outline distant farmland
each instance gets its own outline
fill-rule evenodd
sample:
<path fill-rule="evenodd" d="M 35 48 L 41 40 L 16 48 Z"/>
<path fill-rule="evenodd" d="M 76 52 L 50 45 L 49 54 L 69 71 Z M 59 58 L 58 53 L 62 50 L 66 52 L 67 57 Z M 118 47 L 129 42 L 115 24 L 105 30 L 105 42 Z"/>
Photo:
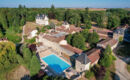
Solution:
<path fill-rule="evenodd" d="M 106 11 L 108 9 L 104 8 L 89 8 L 90 11 Z M 77 10 L 75 9 L 80 10 L 85 10 L 85 8 L 65 8 L 68 9 L 72 9 Z"/>

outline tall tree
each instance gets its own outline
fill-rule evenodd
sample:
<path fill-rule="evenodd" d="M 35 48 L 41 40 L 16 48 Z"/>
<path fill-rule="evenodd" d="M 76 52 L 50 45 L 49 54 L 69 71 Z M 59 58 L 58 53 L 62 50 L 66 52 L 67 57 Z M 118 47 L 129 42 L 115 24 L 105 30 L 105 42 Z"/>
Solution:
<path fill-rule="evenodd" d="M 2 9 L 0 13 L 0 21 L 2 24 L 2 28 L 6 30 L 8 28 L 8 24 L 7 15 L 6 16 L 7 12 L 5 9 Z"/>
<path fill-rule="evenodd" d="M 30 69 L 30 75 L 33 76 L 37 74 L 39 72 L 40 68 L 40 63 L 37 57 L 37 56 L 34 55 L 31 60 Z"/>
<path fill-rule="evenodd" d="M 92 28 L 91 27 L 91 19 L 89 13 L 89 8 L 87 8 L 85 9 L 84 18 L 85 28 L 88 29 Z"/>
<path fill-rule="evenodd" d="M 81 32 L 82 36 L 86 39 L 84 40 L 87 41 L 89 36 L 89 30 L 87 29 L 86 29 Z"/>
<path fill-rule="evenodd" d="M 85 39 L 81 34 L 77 33 L 78 34 L 74 34 L 72 41 L 72 46 L 79 48 L 83 50 L 85 50 L 86 49 L 85 44 Z"/>
<path fill-rule="evenodd" d="M 105 19 L 104 21 L 105 17 L 104 14 L 100 14 L 102 13 L 98 14 L 97 20 L 96 21 L 98 26 L 102 28 L 106 27 L 105 26 L 104 22 L 105 24 Z"/>
<path fill-rule="evenodd" d="M 107 23 L 108 29 L 110 29 L 115 28 L 119 26 L 120 24 L 120 20 L 118 16 L 114 15 L 109 15 L 108 18 L 108 25 Z"/>
<path fill-rule="evenodd" d="M 71 44 L 72 42 L 72 34 L 69 34 L 66 38 L 68 44 Z"/>
<path fill-rule="evenodd" d="M 99 40 L 99 36 L 94 30 L 93 33 L 89 33 L 88 40 L 88 41 L 90 44 L 94 44 L 98 42 Z"/>
<path fill-rule="evenodd" d="M 55 19 L 55 8 L 53 4 L 52 3 L 51 8 L 49 14 L 48 14 L 50 18 Z"/>

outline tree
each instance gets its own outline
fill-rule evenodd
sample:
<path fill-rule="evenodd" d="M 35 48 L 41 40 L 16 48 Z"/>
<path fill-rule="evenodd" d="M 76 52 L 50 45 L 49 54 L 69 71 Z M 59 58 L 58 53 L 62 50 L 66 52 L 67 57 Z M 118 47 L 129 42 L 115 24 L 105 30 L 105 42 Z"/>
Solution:
<path fill-rule="evenodd" d="M 81 33 L 82 35 L 85 39 L 86 42 L 88 39 L 89 34 L 89 30 L 87 29 L 83 30 Z"/>
<path fill-rule="evenodd" d="M 110 67 L 113 62 L 114 58 L 115 59 L 113 55 L 112 56 L 111 52 L 112 54 L 111 47 L 108 45 L 103 53 L 102 57 L 100 61 L 100 65 L 104 66 L 105 67 Z"/>
<path fill-rule="evenodd" d="M 55 19 L 55 9 L 54 5 L 51 5 L 50 11 L 48 15 L 49 15 L 49 18 Z"/>
<path fill-rule="evenodd" d="M 86 49 L 85 44 L 85 40 L 83 36 L 81 34 L 77 33 L 78 34 L 74 34 L 72 41 L 72 46 L 79 48 L 83 50 L 85 50 Z"/>
<path fill-rule="evenodd" d="M 102 80 L 111 80 L 109 79 L 111 75 L 110 76 L 110 71 L 108 69 L 105 73 L 104 79 Z"/>
<path fill-rule="evenodd" d="M 24 62 L 23 58 L 19 55 L 17 53 L 16 57 L 17 55 L 18 63 L 20 64 L 24 64 Z"/>
<path fill-rule="evenodd" d="M 120 20 L 118 16 L 114 15 L 109 15 L 108 18 L 108 22 L 107 26 L 109 26 L 106 28 L 110 29 L 118 27 L 120 24 Z"/>
<path fill-rule="evenodd" d="M 112 56 L 107 54 L 104 54 L 103 59 L 102 57 L 100 61 L 100 65 L 101 65 L 105 67 L 110 67 L 112 63 Z"/>
<path fill-rule="evenodd" d="M 54 13 L 55 9 L 55 7 L 52 3 L 51 8 L 52 13 Z"/>
<path fill-rule="evenodd" d="M 39 72 L 40 68 L 40 63 L 37 57 L 37 56 L 34 55 L 31 60 L 30 67 L 30 75 L 33 76 L 37 74 Z"/>
<path fill-rule="evenodd" d="M 109 45 L 107 45 L 106 50 L 105 48 L 104 54 L 112 54 L 111 46 Z"/>
<path fill-rule="evenodd" d="M 85 28 L 88 29 L 92 28 L 91 27 L 91 19 L 89 13 L 89 9 L 87 8 L 85 9 L 84 18 Z"/>
<path fill-rule="evenodd" d="M 9 40 L 15 42 L 13 43 L 17 43 L 21 41 L 21 36 L 18 36 L 14 30 L 14 27 L 11 27 L 6 30 L 6 35 L 5 35 Z M 16 28 L 15 27 L 15 29 L 16 29 Z"/>
<path fill-rule="evenodd" d="M 72 13 L 70 9 L 67 9 L 65 12 L 65 21 L 69 21 L 70 16 L 71 18 Z"/>
<path fill-rule="evenodd" d="M 104 14 L 98 14 L 98 16 L 96 20 L 98 26 L 102 28 L 106 27 L 105 26 L 104 22 L 105 24 L 104 19 Z"/>
<path fill-rule="evenodd" d="M 6 10 L 2 9 L 0 13 L 0 23 L 2 23 L 2 28 L 6 30 L 8 27 L 8 23 L 7 19 Z"/>
<path fill-rule="evenodd" d="M 26 22 L 25 18 L 23 16 L 20 22 L 20 26 L 21 24 L 23 26 Z"/>
<path fill-rule="evenodd" d="M 24 61 L 27 67 L 29 67 L 31 59 L 32 59 L 32 54 L 30 50 L 29 49 L 29 48 L 24 47 L 23 50 L 23 55 Z"/>
<path fill-rule="evenodd" d="M 71 44 L 72 42 L 72 34 L 68 34 L 70 35 L 67 35 L 66 39 L 68 44 Z"/>
<path fill-rule="evenodd" d="M 11 68 L 12 68 L 13 65 L 17 64 L 16 51 L 16 47 L 14 43 L 10 42 L 1 42 L 0 45 L 0 70 L 1 68 L 0 73 L 10 70 L 8 69 Z M 10 65 L 11 65 L 12 66 L 10 66 Z"/>
<path fill-rule="evenodd" d="M 88 37 L 88 41 L 91 45 L 92 44 L 94 43 L 94 44 L 98 42 L 99 40 L 99 36 L 94 30 L 93 33 L 89 33 Z"/>
<path fill-rule="evenodd" d="M 4 37 L 3 36 L 3 34 L 1 30 L 0 32 L 0 38 Z"/>
<path fill-rule="evenodd" d="M 90 70 L 85 72 L 85 77 L 89 79 L 94 76 L 94 73 Z"/>
<path fill-rule="evenodd" d="M 121 21 L 122 26 L 123 25 L 128 24 L 130 27 L 130 16 L 128 16 L 124 17 Z"/>
<path fill-rule="evenodd" d="M 73 13 L 70 15 L 69 16 L 68 22 L 71 24 L 76 24 L 74 25 L 79 27 L 80 26 L 80 22 L 81 18 L 79 15 L 80 14 L 74 13 Z"/>

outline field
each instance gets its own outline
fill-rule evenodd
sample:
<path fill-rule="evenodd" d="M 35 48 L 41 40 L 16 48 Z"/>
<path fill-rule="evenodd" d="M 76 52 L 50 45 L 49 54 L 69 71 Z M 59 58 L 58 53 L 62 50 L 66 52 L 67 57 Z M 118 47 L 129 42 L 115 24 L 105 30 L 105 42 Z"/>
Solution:
<path fill-rule="evenodd" d="M 27 22 L 25 26 L 25 27 L 24 31 L 25 30 L 24 34 L 27 35 L 29 35 L 31 31 L 35 30 L 37 26 L 38 27 L 44 27 L 37 24 L 34 22 Z"/>
<path fill-rule="evenodd" d="M 89 8 L 90 11 L 106 11 L 106 8 Z M 67 9 L 80 10 L 85 10 L 85 8 L 65 8 Z"/>

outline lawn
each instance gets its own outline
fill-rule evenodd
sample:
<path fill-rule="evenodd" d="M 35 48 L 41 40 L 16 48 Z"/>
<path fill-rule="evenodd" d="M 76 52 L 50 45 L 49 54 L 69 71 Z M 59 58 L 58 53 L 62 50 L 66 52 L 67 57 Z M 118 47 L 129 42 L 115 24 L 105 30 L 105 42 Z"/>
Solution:
<path fill-rule="evenodd" d="M 113 64 L 109 67 L 110 75 L 110 80 L 114 80 L 115 76 L 115 70 L 116 72 L 115 66 L 115 62 L 113 62 Z"/>
<path fill-rule="evenodd" d="M 130 74 L 130 62 L 127 66 L 127 69 Z"/>

